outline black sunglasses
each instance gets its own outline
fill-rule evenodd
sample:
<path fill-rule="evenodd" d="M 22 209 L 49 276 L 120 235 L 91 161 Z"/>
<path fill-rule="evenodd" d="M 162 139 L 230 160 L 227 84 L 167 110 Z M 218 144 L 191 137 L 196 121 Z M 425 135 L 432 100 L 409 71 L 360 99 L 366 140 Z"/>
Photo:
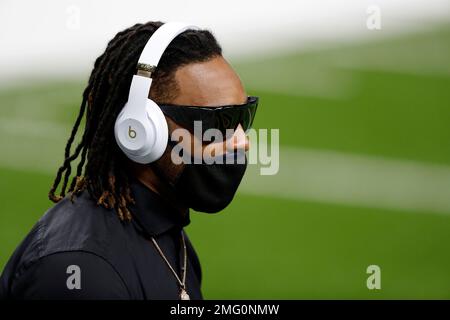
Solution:
<path fill-rule="evenodd" d="M 213 128 L 220 130 L 225 138 L 226 134 L 226 129 L 236 129 L 240 123 L 245 132 L 250 129 L 254 119 L 258 104 L 259 97 L 250 96 L 245 104 L 220 106 L 187 106 L 168 104 L 158 104 L 163 113 L 181 126 L 194 133 L 194 121 L 201 121 L 202 127 L 202 134 L 207 130 Z"/>

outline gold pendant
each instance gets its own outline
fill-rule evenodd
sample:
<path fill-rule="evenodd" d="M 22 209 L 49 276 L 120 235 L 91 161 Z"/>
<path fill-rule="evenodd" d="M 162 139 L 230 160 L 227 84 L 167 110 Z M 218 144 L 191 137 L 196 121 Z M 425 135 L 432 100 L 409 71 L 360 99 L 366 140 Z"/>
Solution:
<path fill-rule="evenodd" d="M 180 299 L 183 300 L 190 300 L 190 298 L 188 294 L 185 289 L 182 288 L 180 292 Z"/>

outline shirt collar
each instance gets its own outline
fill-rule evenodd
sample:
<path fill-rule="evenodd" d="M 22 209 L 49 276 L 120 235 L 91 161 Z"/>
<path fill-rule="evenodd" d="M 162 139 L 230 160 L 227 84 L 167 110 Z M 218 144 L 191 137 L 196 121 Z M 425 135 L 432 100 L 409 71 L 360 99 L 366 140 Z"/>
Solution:
<path fill-rule="evenodd" d="M 163 198 L 136 179 L 132 179 L 130 182 L 130 186 L 135 202 L 130 208 L 133 216 L 145 232 L 151 236 L 157 236 L 175 227 L 181 229 L 190 223 L 189 211 L 188 209 L 182 210 L 178 209 Z"/>

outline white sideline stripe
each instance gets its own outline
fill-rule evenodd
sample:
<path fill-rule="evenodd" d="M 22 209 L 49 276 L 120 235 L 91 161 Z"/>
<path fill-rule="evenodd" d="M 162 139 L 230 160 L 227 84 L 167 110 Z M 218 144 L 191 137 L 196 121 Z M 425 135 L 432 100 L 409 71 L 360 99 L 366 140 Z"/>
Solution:
<path fill-rule="evenodd" d="M 2 117 L 0 120 L 0 132 L 7 135 L 14 136 L 33 137 L 37 137 L 48 140 L 51 139 L 59 139 L 62 137 L 69 137 L 70 131 L 70 127 L 52 121 L 36 120 L 32 120 L 23 118 L 9 117 Z"/>
<path fill-rule="evenodd" d="M 4 117 L 0 119 L 0 166 L 7 168 L 24 171 L 48 174 L 54 174 L 63 160 L 63 155 L 65 144 L 70 134 L 71 127 L 51 121 L 36 120 L 23 118 L 8 117 Z"/>
<path fill-rule="evenodd" d="M 333 203 L 366 207 L 437 213 L 450 213 L 450 166 L 387 158 L 313 149 L 282 147 L 280 151 L 280 159 L 279 172 L 273 176 L 260 176 L 258 165 L 250 165 L 240 188 L 240 192 L 262 196 L 329 203 Z M 0 120 L 0 166 L 18 170 L 50 174 L 54 174 L 62 160 L 63 148 L 71 128 L 51 122 L 10 118 Z"/>
<path fill-rule="evenodd" d="M 292 148 L 283 147 L 280 151 L 280 168 L 278 174 L 273 176 L 260 176 L 258 166 L 250 166 L 240 190 L 245 193 L 297 200 L 305 200 L 318 202 L 344 204 L 365 207 L 403 210 L 417 212 L 450 213 L 450 166 L 427 164 L 419 162 L 391 159 L 330 151 Z"/>

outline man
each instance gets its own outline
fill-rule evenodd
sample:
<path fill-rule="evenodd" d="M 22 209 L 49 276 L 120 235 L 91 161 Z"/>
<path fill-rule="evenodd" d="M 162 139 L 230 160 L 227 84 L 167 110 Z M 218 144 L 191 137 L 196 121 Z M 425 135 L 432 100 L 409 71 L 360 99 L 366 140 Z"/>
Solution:
<path fill-rule="evenodd" d="M 244 131 L 250 127 L 257 105 L 257 98 L 248 98 L 237 74 L 222 56 L 221 48 L 212 34 L 205 30 L 189 29 L 176 36 L 165 49 L 155 70 L 141 69 L 138 61 L 148 40 L 163 24 L 157 21 L 144 24 L 138 24 L 119 33 L 109 42 L 105 51 L 96 61 L 83 96 L 80 111 L 65 149 L 65 159 L 57 174 L 49 196 L 56 204 L 39 220 L 8 262 L 0 280 L 0 297 L 12 299 L 201 299 L 201 270 L 197 256 L 183 229 L 189 222 L 189 208 L 205 212 L 218 212 L 230 203 L 245 171 L 246 162 L 209 163 L 194 160 L 195 155 L 209 149 L 213 158 L 231 158 L 235 160 L 249 148 Z M 176 144 L 170 139 L 162 155 L 155 161 L 132 161 L 133 157 L 122 151 L 114 128 L 129 97 L 131 81 L 137 76 L 152 77 L 149 98 L 157 103 L 164 114 L 169 136 L 180 129 L 189 134 Z M 203 121 L 202 135 L 206 129 L 233 130 L 221 140 L 196 143 L 202 137 L 195 132 L 197 120 Z M 87 121 L 80 142 L 72 152 L 71 148 L 85 112 Z M 75 175 L 71 180 L 73 162 L 78 159 Z M 134 139 L 136 132 L 130 125 L 128 135 Z M 181 145 L 181 151 L 177 157 L 173 150 Z M 195 161 L 175 161 L 187 158 Z M 55 193 L 61 183 L 60 193 Z"/>

